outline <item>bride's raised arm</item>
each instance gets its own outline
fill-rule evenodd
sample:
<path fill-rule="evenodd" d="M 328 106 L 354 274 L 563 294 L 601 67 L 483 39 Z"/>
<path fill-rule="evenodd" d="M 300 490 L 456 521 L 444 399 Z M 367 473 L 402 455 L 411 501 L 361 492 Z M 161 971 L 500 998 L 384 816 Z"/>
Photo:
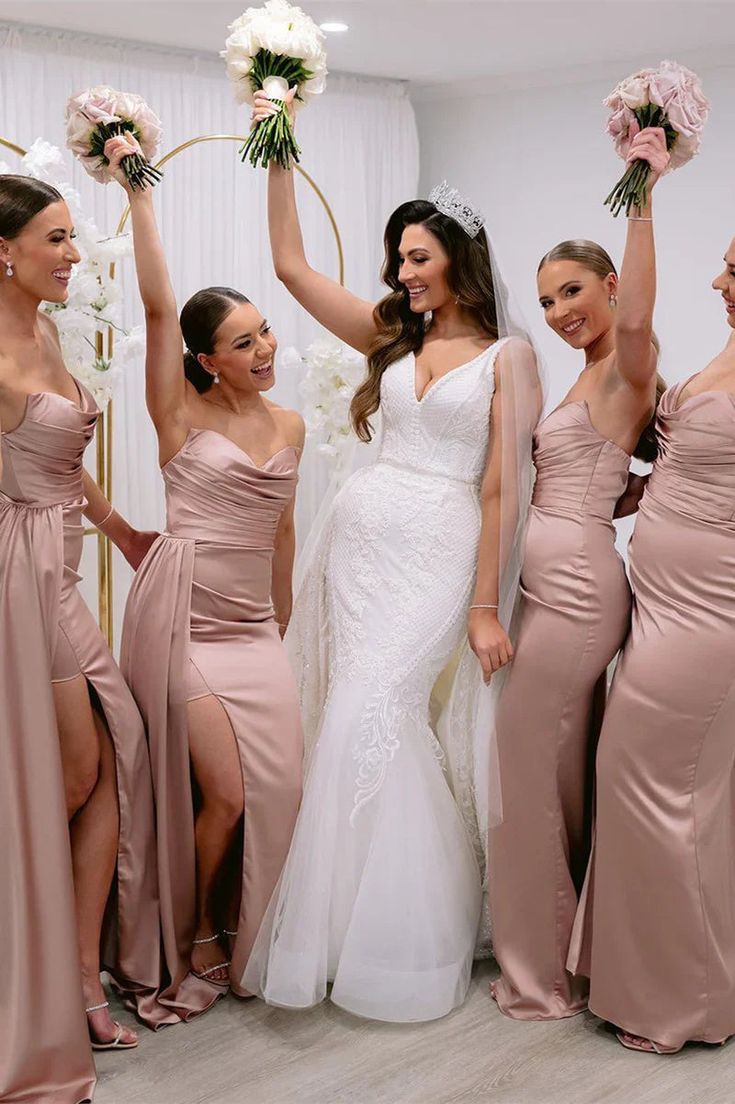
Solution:
<path fill-rule="evenodd" d="M 284 169 L 271 161 L 268 182 L 268 215 L 270 240 L 275 273 L 294 297 L 321 325 L 361 353 L 367 353 L 377 332 L 373 314 L 374 304 L 360 298 L 331 279 L 311 267 L 305 253 L 295 196 L 293 171 Z M 277 109 L 263 92 L 255 94 L 253 121 L 257 122 L 266 118 Z M 294 94 L 289 93 L 289 106 Z"/>
<path fill-rule="evenodd" d="M 131 134 L 109 139 L 105 147 L 105 154 L 115 177 L 127 193 L 131 210 L 136 275 L 145 314 L 146 336 L 146 404 L 158 435 L 161 462 L 175 454 L 182 445 L 188 431 L 187 386 L 183 366 L 183 346 L 175 298 L 154 211 L 151 188 L 132 189 L 119 166 L 125 156 L 139 151 L 138 143 Z"/>

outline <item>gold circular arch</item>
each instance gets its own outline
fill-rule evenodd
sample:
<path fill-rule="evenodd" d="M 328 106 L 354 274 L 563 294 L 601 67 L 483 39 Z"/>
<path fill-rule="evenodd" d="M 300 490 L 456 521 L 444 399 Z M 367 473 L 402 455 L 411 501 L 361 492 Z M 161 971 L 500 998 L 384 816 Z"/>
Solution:
<path fill-rule="evenodd" d="M 111 648 L 113 643 L 113 627 L 112 546 L 108 538 L 94 528 L 85 528 L 84 536 L 96 535 L 98 544 L 98 620 Z M 96 436 L 96 481 L 108 499 L 112 503 L 112 427 L 113 405 L 111 401 L 100 414 Z M 334 214 L 324 194 L 311 176 L 298 165 L 293 165 L 295 169 L 313 190 L 325 211 L 334 235 L 338 261 L 338 278 L 340 285 L 344 285 L 344 256 L 342 240 Z M 241 144 L 246 141 L 246 136 L 226 134 L 197 136 L 180 144 L 160 158 L 155 167 L 159 169 L 181 153 L 198 144 L 216 141 L 233 141 Z M 21 157 L 26 156 L 27 150 L 6 138 L 0 137 L 0 145 Z M 119 221 L 116 232 L 122 234 L 130 214 L 130 208 L 127 204 Z M 112 359 L 114 338 L 112 327 L 107 328 L 107 358 Z M 103 356 L 105 343 L 103 332 L 97 332 L 97 354 Z M 115 262 L 110 265 L 110 277 L 115 277 Z"/>
<path fill-rule="evenodd" d="M 334 235 L 338 259 L 338 278 L 340 285 L 344 285 L 344 255 L 341 235 L 333 212 L 324 194 L 311 176 L 297 164 L 293 164 L 294 169 L 310 186 L 319 200 L 327 216 Z M 216 141 L 228 141 L 242 144 L 247 140 L 247 136 L 227 134 L 214 134 L 201 136 L 187 140 L 168 152 L 155 164 L 156 169 L 160 169 L 181 153 L 199 144 Z M 129 204 L 125 209 L 118 224 L 117 233 L 122 233 L 129 217 L 130 209 Z"/>

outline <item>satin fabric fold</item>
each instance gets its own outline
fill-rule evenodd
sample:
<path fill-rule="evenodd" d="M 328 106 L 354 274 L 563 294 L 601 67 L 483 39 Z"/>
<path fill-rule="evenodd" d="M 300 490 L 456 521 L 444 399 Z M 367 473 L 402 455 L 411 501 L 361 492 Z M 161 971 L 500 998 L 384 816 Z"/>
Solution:
<path fill-rule="evenodd" d="M 635 599 L 632 629 L 614 678 L 598 751 L 596 840 L 586 894 L 578 918 L 573 953 L 591 978 L 590 1009 L 620 1028 L 672 1048 L 691 1040 L 717 1043 L 735 1032 L 735 827 L 733 783 L 735 749 L 735 399 L 726 392 L 706 392 L 679 402 L 687 381 L 668 390 L 661 399 L 657 421 L 659 455 L 640 506 L 629 558 Z"/>
<path fill-rule="evenodd" d="M 75 1104 L 91 1098 L 96 1082 L 82 995 L 70 851 L 62 771 L 50 675 L 58 623 L 63 541 L 61 507 L 16 504 L 0 493 L 0 840 L 0 1100 L 12 1104 Z"/>
<path fill-rule="evenodd" d="M 6 1067 L 17 1068 L 25 1094 L 6 1098 L 76 1104 L 94 1080 L 80 981 L 76 924 L 69 928 L 69 910 L 75 908 L 61 760 L 50 681 L 84 675 L 92 687 L 109 727 L 115 755 L 120 822 L 116 874 L 107 908 L 101 950 L 102 963 L 120 987 L 133 992 L 151 992 L 159 930 L 156 882 L 152 789 L 146 744 L 140 715 L 99 629 L 77 589 L 83 534 L 83 453 L 93 435 L 98 413 L 93 397 L 78 384 L 80 406 L 53 392 L 28 395 L 24 419 L 16 429 L 2 434 L 3 473 L 0 488 L 0 569 L 4 575 L 1 667 L 3 724 L 0 732 L 11 760 L 1 778 L 10 795 L 0 814 L 14 817 L 11 837 L 22 859 L 9 858 L 10 886 L 18 886 L 18 907 L 28 913 L 21 928 L 18 911 L 2 930 L 2 951 L 14 956 L 7 976 L 17 979 L 9 988 L 6 1009 L 17 1017 L 16 1025 L 2 1032 L 2 1043 L 11 1048 Z M 39 776 L 26 768 L 26 755 L 47 757 Z M 34 696 L 23 682 L 30 670 L 36 675 Z M 2 897 L 7 908 L 15 907 L 2 882 Z M 49 1051 L 55 1053 L 53 1062 L 36 1058 Z M 28 586 L 27 609 L 23 593 L 23 578 Z M 28 919 L 37 910 L 40 921 Z"/>
<path fill-rule="evenodd" d="M 504 813 L 503 823 L 489 831 L 490 897 L 494 952 L 502 973 L 493 990 L 500 1010 L 517 1019 L 550 1019 L 571 1016 L 587 1007 L 587 981 L 565 969 L 574 919 L 590 849 L 594 755 L 604 707 L 607 668 L 621 646 L 629 625 L 630 591 L 621 559 L 615 549 L 614 508 L 627 483 L 629 456 L 595 429 L 585 402 L 568 402 L 551 413 L 535 431 L 534 452 L 537 476 L 528 525 L 521 580 L 522 593 L 515 650 L 498 706 L 497 731 Z"/>
<path fill-rule="evenodd" d="M 249 996 L 239 983 L 258 927 L 286 856 L 300 800 L 303 744 L 295 685 L 273 616 L 270 575 L 278 520 L 296 489 L 295 451 L 284 448 L 260 468 L 235 444 L 215 431 L 193 429 L 179 453 L 162 469 L 166 485 L 168 530 L 151 549 L 134 580 L 126 606 L 121 663 L 148 729 L 158 828 L 158 857 L 163 951 L 158 967 L 158 993 L 147 1012 L 158 1025 L 202 1014 L 224 990 L 190 973 L 190 957 L 197 919 L 196 859 L 194 829 L 195 806 L 189 757 L 187 703 L 192 697 L 215 695 L 231 723 L 241 765 L 245 803 L 241 895 L 230 971 L 232 992 Z"/>

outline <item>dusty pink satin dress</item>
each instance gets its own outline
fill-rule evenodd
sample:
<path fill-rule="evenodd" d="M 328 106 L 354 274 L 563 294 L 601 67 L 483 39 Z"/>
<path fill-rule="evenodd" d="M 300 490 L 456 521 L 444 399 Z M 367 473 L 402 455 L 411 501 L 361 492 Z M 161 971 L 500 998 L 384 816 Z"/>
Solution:
<path fill-rule="evenodd" d="M 158 945 L 158 918 L 150 770 L 141 717 L 93 618 L 76 587 L 82 547 L 82 457 L 94 431 L 98 411 L 90 394 L 79 386 L 81 407 L 53 393 L 30 394 L 21 426 L 2 435 L 3 474 L 0 489 L 0 903 L 0 1100 L 41 1104 L 74 1104 L 92 1095 L 95 1078 L 81 989 L 70 851 L 62 773 L 51 682 L 84 674 L 96 693 L 114 742 L 120 812 L 120 837 L 117 866 L 102 958 L 123 990 L 141 992 L 155 988 Z"/>
<path fill-rule="evenodd" d="M 190 974 L 190 955 L 196 924 L 195 815 L 188 744 L 187 701 L 213 694 L 224 707 L 233 731 L 241 763 L 245 808 L 241 899 L 230 973 L 232 992 L 246 996 L 234 979 L 241 977 L 263 915 L 286 857 L 301 798 L 303 740 L 296 687 L 272 612 L 271 576 L 276 530 L 282 513 L 293 497 L 297 481 L 297 452 L 291 447 L 281 450 L 259 468 L 234 442 L 212 430 L 192 429 L 181 449 L 163 468 L 167 499 L 167 531 L 152 548 L 136 575 L 126 609 L 121 663 L 148 727 L 157 812 L 159 874 L 164 953 L 160 979 L 160 1002 L 184 1020 L 204 1011 L 223 993 L 221 988 Z"/>
<path fill-rule="evenodd" d="M 498 707 L 497 730 L 504 822 L 489 832 L 489 887 L 494 953 L 502 971 L 494 992 L 501 1011 L 518 1019 L 552 1019 L 576 1014 L 587 1005 L 587 979 L 572 977 L 565 968 L 569 942 L 590 848 L 593 761 L 604 701 L 606 669 L 622 644 L 629 626 L 630 592 L 622 561 L 614 547 L 613 510 L 627 483 L 629 456 L 594 429 L 586 403 L 574 401 L 557 408 L 538 427 L 533 445 L 537 477 L 530 514 L 522 572 L 522 597 L 515 651 Z"/>
<path fill-rule="evenodd" d="M 735 759 L 735 397 L 724 392 L 707 392 L 678 402 L 685 383 L 670 388 L 661 399 L 657 421 L 660 452 L 639 509 L 630 557 L 635 602 L 631 634 L 618 665 L 598 747 L 596 840 L 586 912 L 580 914 L 581 960 L 591 974 L 590 1008 L 598 1015 L 629 1032 L 674 1048 L 691 1039 L 717 1043 L 735 1032 L 735 838 L 733 778 Z"/>

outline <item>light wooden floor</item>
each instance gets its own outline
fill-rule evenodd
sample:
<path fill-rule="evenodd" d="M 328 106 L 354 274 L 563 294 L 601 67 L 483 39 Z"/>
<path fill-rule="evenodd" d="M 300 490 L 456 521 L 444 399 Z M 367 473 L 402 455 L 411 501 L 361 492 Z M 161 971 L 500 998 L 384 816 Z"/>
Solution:
<path fill-rule="evenodd" d="M 97 1055 L 99 1085 L 94 1104 L 465 1104 L 735 1104 L 735 1039 L 723 1049 L 692 1045 L 676 1056 L 662 1057 L 627 1052 L 591 1014 L 555 1023 L 518 1023 L 501 1016 L 488 995 L 488 981 L 498 973 L 492 963 L 478 964 L 468 1002 L 446 1019 L 423 1025 L 387 1025 L 356 1019 L 327 1003 L 309 1011 L 293 1013 L 269 1008 L 258 1001 L 223 1000 L 201 1019 L 152 1034 L 144 1028 L 137 1051 Z"/>

